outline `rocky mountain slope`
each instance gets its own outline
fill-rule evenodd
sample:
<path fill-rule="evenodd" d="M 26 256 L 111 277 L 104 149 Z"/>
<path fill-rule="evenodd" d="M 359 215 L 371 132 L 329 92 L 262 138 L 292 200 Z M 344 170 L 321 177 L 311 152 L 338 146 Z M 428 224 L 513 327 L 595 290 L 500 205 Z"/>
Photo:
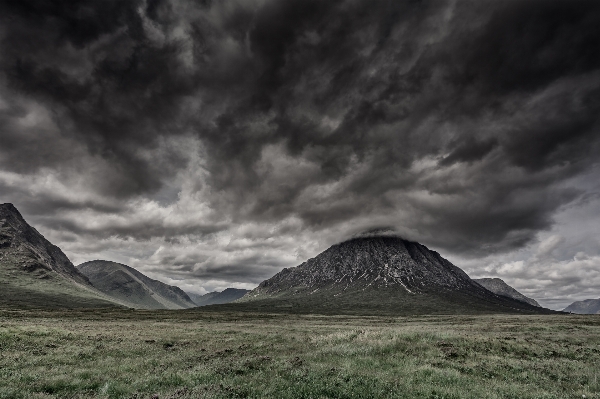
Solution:
<path fill-rule="evenodd" d="M 399 237 L 387 234 L 381 236 L 373 235 L 355 238 L 333 246 L 316 257 L 305 262 L 297 267 L 285 269 L 273 277 L 265 281 L 239 301 L 249 307 L 285 308 L 292 311 L 329 313 L 340 312 L 383 312 L 401 314 L 432 313 L 525 312 L 537 313 L 550 311 L 491 292 L 469 278 L 467 274 L 435 252 L 418 243 L 405 240 Z"/>
<path fill-rule="evenodd" d="M 473 279 L 478 283 L 490 291 L 496 294 L 501 295 L 515 299 L 529 304 L 533 306 L 540 307 L 537 301 L 522 294 L 512 287 L 505 283 L 502 279 L 498 278 L 482 278 L 478 279 Z"/>
<path fill-rule="evenodd" d="M 145 309 L 181 309 L 195 307 L 196 305 L 182 289 L 150 278 L 130 267 L 119 263 L 102 260 L 94 260 L 78 265 L 78 270 L 90 280 L 93 286 L 112 298 L 131 307 Z"/>
<path fill-rule="evenodd" d="M 215 291 L 202 295 L 187 293 L 197 306 L 206 306 L 216 304 L 223 304 L 232 302 L 241 298 L 249 292 L 249 290 L 232 288 L 228 288 L 221 292 Z"/>
<path fill-rule="evenodd" d="M 95 289 L 87 278 L 79 272 L 62 251 L 43 237 L 38 231 L 27 223 L 17 209 L 11 203 L 0 204 L 0 304 L 9 306 L 42 307 L 99 307 L 114 306 L 110 299 Z"/>
<path fill-rule="evenodd" d="M 600 314 L 600 298 L 598 299 L 588 299 L 581 301 L 577 301 L 573 303 L 563 310 L 565 312 L 569 312 L 579 314 Z"/>

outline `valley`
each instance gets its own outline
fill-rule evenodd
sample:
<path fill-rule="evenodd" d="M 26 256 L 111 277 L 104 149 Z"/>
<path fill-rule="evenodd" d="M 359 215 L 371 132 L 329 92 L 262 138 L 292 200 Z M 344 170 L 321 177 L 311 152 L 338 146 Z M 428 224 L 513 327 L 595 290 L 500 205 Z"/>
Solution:
<path fill-rule="evenodd" d="M 499 279 L 471 279 L 465 272 L 423 245 L 394 236 L 372 234 L 338 243 L 296 267 L 286 268 L 251 291 L 230 288 L 202 295 L 185 293 L 181 288 L 155 280 L 124 264 L 100 260 L 86 262 L 75 267 L 65 255 L 27 223 L 11 204 L 2 204 L 0 214 L 0 399 L 57 398 L 145 398 L 149 399 L 204 398 L 535 398 L 600 397 L 599 371 L 600 355 L 600 318 L 594 315 L 573 315 L 544 308 Z"/>

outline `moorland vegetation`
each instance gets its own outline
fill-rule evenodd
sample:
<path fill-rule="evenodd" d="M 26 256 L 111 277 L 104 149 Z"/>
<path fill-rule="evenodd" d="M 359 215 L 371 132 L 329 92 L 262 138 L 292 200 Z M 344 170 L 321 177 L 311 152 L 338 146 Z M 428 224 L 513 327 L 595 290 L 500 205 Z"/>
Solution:
<path fill-rule="evenodd" d="M 0 310 L 0 398 L 341 398 L 592 398 L 600 396 L 600 339 L 600 318 L 595 316 L 567 315 L 379 316 L 305 315 L 203 311 L 199 310 L 149 311 L 115 309 L 55 310 Z"/>

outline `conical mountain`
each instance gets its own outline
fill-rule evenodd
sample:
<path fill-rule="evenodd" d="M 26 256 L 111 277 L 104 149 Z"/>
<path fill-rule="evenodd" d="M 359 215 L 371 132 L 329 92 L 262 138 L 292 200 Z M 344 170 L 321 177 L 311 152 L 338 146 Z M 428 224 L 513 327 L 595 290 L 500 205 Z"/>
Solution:
<path fill-rule="evenodd" d="M 515 299 L 529 304 L 533 306 L 540 307 L 537 301 L 522 294 L 499 278 L 482 278 L 478 279 L 473 280 L 478 283 L 490 291 L 496 294 L 501 295 Z"/>
<path fill-rule="evenodd" d="M 380 312 L 400 314 L 465 313 L 492 312 L 530 312 L 534 313 L 548 311 L 511 298 L 494 294 L 469 278 L 467 274 L 437 253 L 418 243 L 405 240 L 397 236 L 369 234 L 334 245 L 319 255 L 293 268 L 284 269 L 278 274 L 262 283 L 238 302 L 248 307 L 279 308 L 301 312 L 336 313 L 367 313 Z"/>
<path fill-rule="evenodd" d="M 115 306 L 112 301 L 94 288 L 88 279 L 80 273 L 61 250 L 47 240 L 35 229 L 28 224 L 16 208 L 10 203 L 0 204 L 0 304 L 9 306 L 42 307 L 96 307 Z"/>
<path fill-rule="evenodd" d="M 102 260 L 93 260 L 77 266 L 78 270 L 88 278 L 96 288 L 114 299 L 131 307 L 143 309 L 181 309 L 195 307 L 196 305 L 182 289 L 150 278 L 133 268 L 123 264 Z"/>

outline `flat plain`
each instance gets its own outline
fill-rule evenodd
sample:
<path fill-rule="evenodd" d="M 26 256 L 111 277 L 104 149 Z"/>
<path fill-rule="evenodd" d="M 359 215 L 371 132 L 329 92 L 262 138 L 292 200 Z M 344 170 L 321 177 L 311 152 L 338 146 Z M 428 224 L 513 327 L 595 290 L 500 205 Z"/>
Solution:
<path fill-rule="evenodd" d="M 220 311 L 139 311 L 116 309 L 77 310 L 24 310 L 0 309 L 0 398 L 584 398 L 600 398 L 600 316 L 559 315 L 403 316 L 347 316 L 297 315 Z"/>

